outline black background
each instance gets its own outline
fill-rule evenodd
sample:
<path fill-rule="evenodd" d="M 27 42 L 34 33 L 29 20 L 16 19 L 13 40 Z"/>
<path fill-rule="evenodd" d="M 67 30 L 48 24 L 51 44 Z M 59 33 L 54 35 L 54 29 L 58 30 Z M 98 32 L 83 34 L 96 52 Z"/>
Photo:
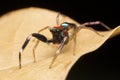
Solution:
<path fill-rule="evenodd" d="M 98 0 L 76 0 L 65 0 L 61 1 L 53 0 L 0 0 L 0 16 L 1 16 L 10 11 L 27 7 L 38 7 L 50 9 L 56 11 L 58 11 L 67 15 L 74 19 L 80 23 L 82 23 L 90 21 L 94 21 L 98 20 L 103 22 L 112 28 L 113 28 L 117 27 L 120 23 L 119 24 L 120 18 L 120 7 L 119 2 L 110 0 L 106 1 Z M 82 56 L 76 63 L 72 68 L 68 75 L 67 79 L 65 80 L 120 80 L 119 73 L 120 75 L 119 67 L 120 61 L 119 57 L 120 49 L 120 37 L 119 35 L 115 37 L 106 41 L 106 43 L 100 47 L 100 48 L 95 51 Z M 97 28 L 95 29 L 99 30 L 103 30 L 102 27 L 98 26 L 96 26 Z"/>

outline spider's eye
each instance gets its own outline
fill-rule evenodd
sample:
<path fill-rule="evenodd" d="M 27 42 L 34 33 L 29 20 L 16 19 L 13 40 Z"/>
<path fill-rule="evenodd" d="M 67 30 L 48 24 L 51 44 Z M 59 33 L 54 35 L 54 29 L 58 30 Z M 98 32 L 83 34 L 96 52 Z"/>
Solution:
<path fill-rule="evenodd" d="M 62 23 L 61 26 L 65 27 L 63 28 L 68 28 L 69 24 L 65 23 Z"/>

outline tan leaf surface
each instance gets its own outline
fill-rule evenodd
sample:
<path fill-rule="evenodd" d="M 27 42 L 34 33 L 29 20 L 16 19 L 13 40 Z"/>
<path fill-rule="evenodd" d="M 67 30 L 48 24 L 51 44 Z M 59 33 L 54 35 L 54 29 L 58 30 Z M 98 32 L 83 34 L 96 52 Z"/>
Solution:
<path fill-rule="evenodd" d="M 31 7 L 33 8 L 27 8 L 19 10 L 14 11 L 7 14 L 1 17 L 0 18 L 0 65 L 0 80 L 65 80 L 66 77 L 69 71 L 76 61 L 83 55 L 89 52 L 93 51 L 97 49 L 108 39 L 120 34 L 120 26 L 119 26 L 114 29 L 110 31 L 104 31 L 98 32 L 103 35 L 105 36 L 103 37 L 102 37 L 87 29 L 82 29 L 77 35 L 77 44 L 80 44 L 76 46 L 76 54 L 77 55 L 73 56 L 73 40 L 68 43 L 63 49 L 61 54 L 58 57 L 53 65 L 54 66 L 50 69 L 49 70 L 49 66 L 52 60 L 54 54 L 57 49 L 58 46 L 54 45 L 48 45 L 44 43 L 40 42 L 39 46 L 37 47 L 36 52 L 37 62 L 35 63 L 33 63 L 32 49 L 35 43 L 32 39 L 22 54 L 22 69 L 19 69 L 18 63 L 18 53 L 20 48 L 28 35 L 34 32 L 36 32 L 40 29 L 46 26 L 52 26 L 56 25 L 56 20 L 57 12 L 52 11 L 45 9 L 37 8 Z M 62 22 L 64 21 L 76 23 L 77 25 L 81 25 L 74 20 L 66 16 L 60 16 L 60 22 Z M 40 33 L 43 34 L 47 36 L 48 38 L 52 37 L 48 29 Z"/>

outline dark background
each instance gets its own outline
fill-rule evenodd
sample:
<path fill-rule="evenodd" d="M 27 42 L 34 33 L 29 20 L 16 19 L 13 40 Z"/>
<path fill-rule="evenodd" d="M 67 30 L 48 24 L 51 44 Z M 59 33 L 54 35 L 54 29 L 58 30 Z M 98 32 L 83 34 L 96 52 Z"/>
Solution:
<path fill-rule="evenodd" d="M 114 28 L 118 26 L 120 21 L 120 7 L 119 2 L 110 0 L 106 1 L 98 0 L 95 1 L 91 0 L 65 0 L 61 1 L 53 0 L 0 0 L 0 16 L 1 16 L 10 11 L 27 7 L 38 7 L 50 9 L 56 11 L 58 11 L 69 16 L 70 17 L 74 19 L 80 23 L 82 23 L 90 21 L 94 21 L 99 20 L 103 22 L 112 28 Z M 72 68 L 68 75 L 67 79 L 65 80 L 120 80 L 119 74 L 120 74 L 119 66 L 120 62 L 119 56 L 120 50 L 120 37 L 119 35 L 115 37 L 106 41 L 106 43 L 100 47 L 100 48 L 95 51 L 82 56 L 76 63 Z M 103 28 L 99 26 L 95 26 L 95 29 L 100 30 L 104 30 Z"/>

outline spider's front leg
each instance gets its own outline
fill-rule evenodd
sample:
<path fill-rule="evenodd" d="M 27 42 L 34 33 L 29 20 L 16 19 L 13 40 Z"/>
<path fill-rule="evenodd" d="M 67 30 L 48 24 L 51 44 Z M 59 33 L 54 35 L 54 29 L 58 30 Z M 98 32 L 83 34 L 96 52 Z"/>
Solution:
<path fill-rule="evenodd" d="M 53 67 L 52 66 L 55 61 L 57 57 L 61 52 L 61 50 L 62 50 L 64 46 L 66 41 L 67 41 L 68 37 L 66 35 L 66 38 L 65 36 L 63 40 L 62 40 L 58 49 L 56 52 L 55 56 L 54 56 L 52 61 L 49 67 L 49 69 Z"/>
<path fill-rule="evenodd" d="M 34 37 L 41 41 L 46 43 L 47 41 L 47 39 L 44 35 L 36 33 L 33 33 L 27 37 L 19 52 L 19 68 L 21 68 L 21 54 L 31 39 L 33 37 Z M 34 59 L 34 63 L 36 59 L 35 58 L 35 53 L 33 53 Z M 37 47 L 38 43 L 37 43 L 34 48 Z"/>
<path fill-rule="evenodd" d="M 47 26 L 43 28 L 38 31 L 37 33 L 39 33 L 51 27 L 49 26 Z M 33 39 L 33 43 L 35 40 L 36 39 Z"/>

